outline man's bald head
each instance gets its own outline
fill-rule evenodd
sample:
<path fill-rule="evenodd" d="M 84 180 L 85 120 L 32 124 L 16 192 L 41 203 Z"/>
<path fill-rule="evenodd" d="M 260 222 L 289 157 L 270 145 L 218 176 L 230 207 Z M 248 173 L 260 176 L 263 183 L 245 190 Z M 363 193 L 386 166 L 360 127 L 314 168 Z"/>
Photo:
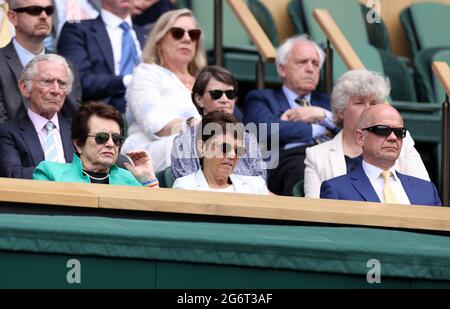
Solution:
<path fill-rule="evenodd" d="M 395 118 L 396 116 L 401 122 L 402 127 L 403 125 L 403 120 L 399 112 L 391 105 L 387 103 L 379 104 L 370 106 L 363 111 L 360 116 L 358 123 L 358 128 L 360 129 L 380 124 L 376 122 L 383 121 L 385 114 Z"/>

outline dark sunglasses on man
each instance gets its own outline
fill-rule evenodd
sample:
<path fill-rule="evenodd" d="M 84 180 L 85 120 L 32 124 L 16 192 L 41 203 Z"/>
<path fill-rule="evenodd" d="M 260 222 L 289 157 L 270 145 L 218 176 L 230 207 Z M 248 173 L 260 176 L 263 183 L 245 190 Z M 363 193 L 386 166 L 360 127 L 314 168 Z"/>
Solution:
<path fill-rule="evenodd" d="M 179 40 L 183 38 L 185 34 L 186 30 L 182 28 L 177 27 L 173 27 L 169 30 L 172 36 L 175 40 Z M 189 36 L 192 41 L 198 41 L 201 35 L 201 30 L 199 29 L 190 29 L 192 30 L 187 30 Z"/>
<path fill-rule="evenodd" d="M 237 96 L 237 92 L 233 89 L 231 90 L 224 90 L 226 91 L 220 90 L 212 90 L 206 91 L 210 94 L 211 98 L 211 99 L 216 100 L 220 99 L 225 92 L 226 97 L 231 100 L 236 98 Z"/>
<path fill-rule="evenodd" d="M 27 6 L 29 7 L 24 7 L 12 9 L 11 10 L 18 13 L 26 13 L 33 16 L 37 16 L 41 15 L 44 10 L 47 16 L 51 16 L 54 12 L 54 7 L 52 6 L 43 7 L 41 6 Z"/>
<path fill-rule="evenodd" d="M 405 128 L 394 128 L 384 125 L 375 125 L 375 126 L 364 128 L 361 130 L 365 130 L 375 134 L 382 137 L 386 137 L 390 136 L 393 131 L 395 133 L 394 134 L 397 138 L 402 139 L 406 136 L 407 129 Z"/>
<path fill-rule="evenodd" d="M 124 142 L 125 138 L 119 134 L 113 133 L 112 134 L 104 132 L 100 132 L 93 135 L 86 135 L 89 137 L 93 137 L 95 138 L 95 142 L 99 145 L 102 145 L 108 142 L 111 136 L 113 142 L 115 145 L 121 147 Z"/>

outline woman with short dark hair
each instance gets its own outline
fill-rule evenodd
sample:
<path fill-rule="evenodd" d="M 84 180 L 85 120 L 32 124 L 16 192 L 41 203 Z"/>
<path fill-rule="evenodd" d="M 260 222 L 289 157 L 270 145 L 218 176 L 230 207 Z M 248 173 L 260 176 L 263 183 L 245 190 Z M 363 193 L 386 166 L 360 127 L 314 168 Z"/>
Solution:
<path fill-rule="evenodd" d="M 259 176 L 246 176 L 234 174 L 233 172 L 238 162 L 245 154 L 245 149 L 243 145 L 244 127 L 233 115 L 219 110 L 215 110 L 207 114 L 203 119 L 200 126 L 196 132 L 196 143 L 197 151 L 200 157 L 200 164 L 201 168 L 192 174 L 177 179 L 172 188 L 207 191 L 259 194 L 268 195 L 269 193 L 263 178 Z"/>
<path fill-rule="evenodd" d="M 156 187 L 158 183 L 153 168 L 150 156 L 144 151 L 135 151 L 127 153 L 133 163 L 123 163 L 128 170 L 120 168 L 115 165 L 119 155 L 121 147 L 124 141 L 124 125 L 122 117 L 119 111 L 113 107 L 103 103 L 91 101 L 82 105 L 75 114 L 72 123 L 72 140 L 77 152 L 74 156 L 72 163 L 62 163 L 43 161 L 38 165 L 33 174 L 33 179 L 67 182 L 77 182 Z"/>

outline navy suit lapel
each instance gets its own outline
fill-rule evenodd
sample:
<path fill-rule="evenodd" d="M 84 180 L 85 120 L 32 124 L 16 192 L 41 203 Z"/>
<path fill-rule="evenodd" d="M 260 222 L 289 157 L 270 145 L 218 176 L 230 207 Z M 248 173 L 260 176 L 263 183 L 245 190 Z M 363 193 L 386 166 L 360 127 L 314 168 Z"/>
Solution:
<path fill-rule="evenodd" d="M 368 178 L 364 171 L 364 170 L 361 164 L 360 166 L 349 173 L 348 174 L 354 187 L 363 197 L 365 201 L 378 202 L 380 202 L 380 200 Z"/>
<path fill-rule="evenodd" d="M 71 135 L 71 128 L 70 124 L 65 118 L 58 114 L 58 118 L 60 126 L 60 134 L 62 142 L 64 153 L 64 155 L 66 162 L 72 162 L 73 156 L 75 150 L 72 142 Z"/>
<path fill-rule="evenodd" d="M 18 122 L 20 133 L 27 147 L 32 159 L 34 165 L 37 166 L 40 162 L 44 160 L 44 153 L 37 134 L 35 128 L 27 114 L 27 116 Z"/>
<path fill-rule="evenodd" d="M 138 26 L 133 24 L 133 29 L 135 32 L 137 36 L 137 38 L 140 44 L 141 48 L 142 49 L 143 49 L 145 44 L 146 38 L 146 36 L 144 32 L 141 27 Z"/>
<path fill-rule="evenodd" d="M 93 21 L 92 27 L 92 31 L 93 36 L 96 41 L 100 51 L 103 55 L 110 73 L 115 75 L 114 65 L 114 61 L 112 47 L 105 25 L 100 15 Z"/>
<path fill-rule="evenodd" d="M 415 190 L 415 186 L 413 182 L 409 180 L 411 180 L 411 178 L 396 171 L 397 175 L 398 176 L 407 195 L 409 199 L 411 204 L 416 204 L 415 201 L 416 201 L 415 194 L 417 193 Z"/>
<path fill-rule="evenodd" d="M 281 108 L 281 112 L 280 116 L 287 110 L 291 108 L 287 99 L 285 95 L 284 94 L 284 93 L 281 89 L 277 91 L 275 95 L 276 95 L 276 98 L 279 103 L 279 105 Z"/>

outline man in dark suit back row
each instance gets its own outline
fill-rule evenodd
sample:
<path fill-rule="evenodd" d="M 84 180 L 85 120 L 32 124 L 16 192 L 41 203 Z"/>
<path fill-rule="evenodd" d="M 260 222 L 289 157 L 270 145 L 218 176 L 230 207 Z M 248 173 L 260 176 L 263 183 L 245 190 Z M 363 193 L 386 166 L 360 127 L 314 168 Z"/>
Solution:
<path fill-rule="evenodd" d="M 0 122 L 25 118 L 27 114 L 27 106 L 18 89 L 17 82 L 25 65 L 31 61 L 36 55 L 46 54 L 48 52 L 44 48 L 44 39 L 51 32 L 52 18 L 54 11 L 51 0 L 9 0 L 10 8 L 7 14 L 8 18 L 15 28 L 15 36 L 8 45 L 0 49 Z M 71 117 L 79 106 L 81 99 L 80 85 L 76 77 L 72 93 L 66 98 L 66 102 L 61 112 L 65 117 Z"/>
<path fill-rule="evenodd" d="M 95 19 L 72 23 L 66 22 L 63 27 L 58 42 L 58 52 L 72 62 L 77 67 L 80 77 L 83 101 L 92 100 L 101 100 L 117 108 L 120 112 L 124 113 L 126 105 L 124 94 L 131 80 L 132 71 L 139 62 L 141 50 L 145 42 L 144 31 L 132 23 L 130 14 L 131 0 L 101 0 L 102 8 L 99 16 Z"/>
<path fill-rule="evenodd" d="M 355 132 L 357 141 L 363 151 L 363 161 L 361 165 L 347 174 L 322 182 L 320 197 L 322 198 L 390 203 L 414 205 L 441 206 L 441 202 L 437 191 L 433 183 L 397 172 L 394 167 L 396 161 L 400 154 L 406 132 L 403 126 L 403 119 L 397 110 L 388 104 L 376 104 L 364 110 L 359 119 L 358 128 Z"/>
<path fill-rule="evenodd" d="M 278 136 L 280 149 L 278 166 L 270 172 L 268 186 L 270 191 L 276 194 L 292 195 L 292 189 L 296 183 L 304 178 L 304 170 L 305 148 L 327 139 L 331 132 L 335 132 L 336 128 L 332 120 L 332 115 L 330 111 L 330 99 L 328 94 L 322 94 L 315 91 L 319 80 L 319 74 L 325 58 L 325 54 L 317 44 L 303 36 L 296 36 L 285 41 L 277 50 L 277 67 L 279 75 L 283 82 L 283 88 L 276 91 L 271 89 L 255 90 L 248 93 L 244 103 L 244 123 L 268 124 L 268 141 L 272 140 L 270 124 L 279 124 Z M 259 131 L 259 142 L 265 144 L 264 138 Z M 277 155 L 277 149 L 272 149 L 272 155 Z"/>
<path fill-rule="evenodd" d="M 62 57 L 55 54 L 37 55 L 26 65 L 18 83 L 20 91 L 27 105 L 24 119 L 10 121 L 0 124 L 0 177 L 27 178 L 31 179 L 33 170 L 41 161 L 46 160 L 58 162 L 71 162 L 73 157 L 74 149 L 71 139 L 71 124 L 70 119 L 63 117 L 60 112 L 64 104 L 67 94 L 70 93 L 73 81 L 73 75 L 67 61 Z"/>

